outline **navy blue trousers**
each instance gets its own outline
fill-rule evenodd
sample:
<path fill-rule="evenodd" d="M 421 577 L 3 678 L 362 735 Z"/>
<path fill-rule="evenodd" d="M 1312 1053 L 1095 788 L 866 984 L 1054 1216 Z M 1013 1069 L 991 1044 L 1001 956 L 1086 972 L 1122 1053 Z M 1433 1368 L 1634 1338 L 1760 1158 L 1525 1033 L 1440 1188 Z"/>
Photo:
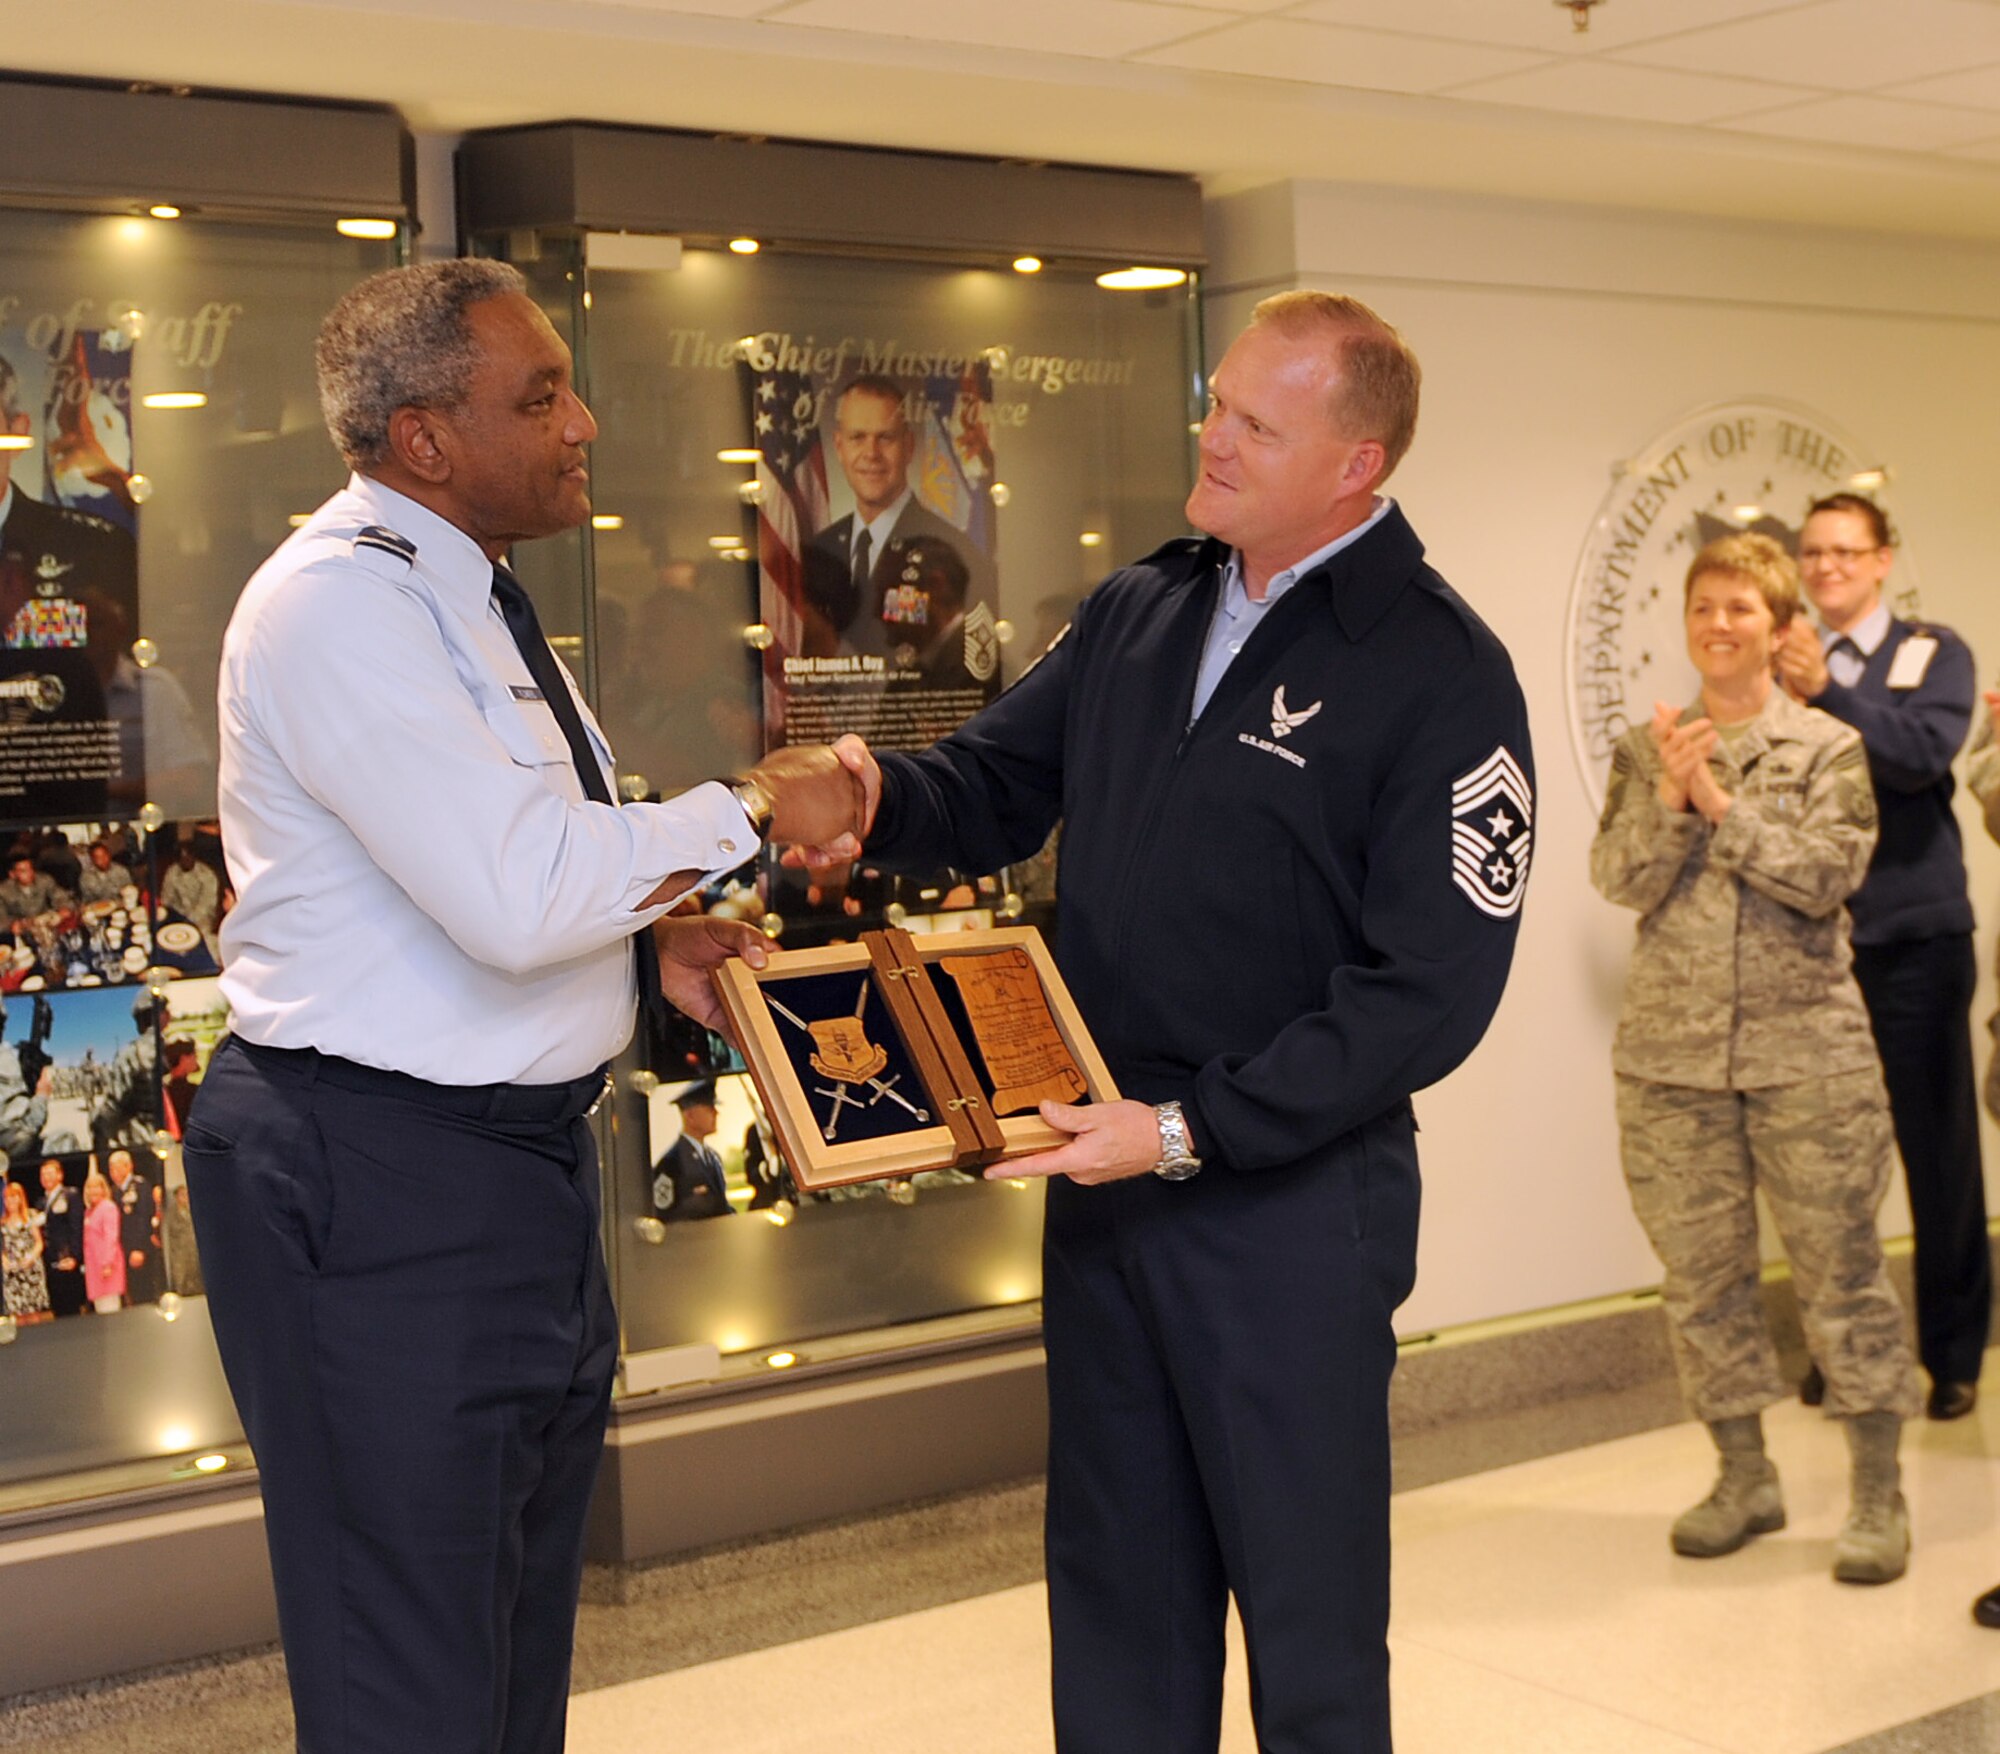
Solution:
<path fill-rule="evenodd" d="M 1979 1380 L 1991 1320 L 1992 1280 L 1969 1013 L 1977 980 L 1976 956 L 1970 933 L 1854 947 L 1854 970 L 1866 1002 L 1882 1062 L 1899 1150 L 1904 1163 L 1913 1223 L 1916 1320 L 1921 1363 L 1935 1381 L 1973 1383 Z"/>
<path fill-rule="evenodd" d="M 1396 1353 L 1390 1317 L 1412 1285 L 1419 1195 L 1412 1122 L 1406 1109 L 1348 1136 L 1313 1165 L 1238 1174 L 1217 1161 L 1178 1185 L 1147 1176 L 1091 1189 L 1057 1179 L 1048 1189 L 1044 1298 L 1051 1428 L 1047 1536 L 1056 1743 L 1061 1754 L 1214 1754 L 1219 1739 L 1227 1602 L 1233 1593 L 1244 1625 L 1259 1749 L 1266 1754 L 1388 1754 L 1391 1745 L 1388 1678 L 1390 1468 L 1387 1399 Z"/>
<path fill-rule="evenodd" d="M 600 1083 L 455 1091 L 313 1054 L 230 1043 L 217 1052 L 192 1110 L 183 1153 L 217 1346 L 258 1465 L 300 1750 L 318 1754 L 551 1754 L 562 1747 L 586 1512 L 600 1456 L 618 1340 L 600 1244 L 596 1150 L 585 1116 Z"/>

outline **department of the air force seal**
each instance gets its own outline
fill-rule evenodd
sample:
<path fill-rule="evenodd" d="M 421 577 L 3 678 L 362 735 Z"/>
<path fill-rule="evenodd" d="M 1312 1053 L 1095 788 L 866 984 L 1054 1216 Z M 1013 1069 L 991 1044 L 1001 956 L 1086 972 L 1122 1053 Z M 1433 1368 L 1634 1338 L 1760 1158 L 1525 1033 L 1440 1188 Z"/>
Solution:
<path fill-rule="evenodd" d="M 1508 748 L 1499 745 L 1488 757 L 1454 781 L 1452 789 L 1452 881 L 1480 911 L 1496 918 L 1508 918 L 1520 910 L 1532 848 L 1533 795 L 1527 778 Z"/>
<path fill-rule="evenodd" d="M 1685 704 L 1696 692 L 1696 675 L 1687 659 L 1682 610 L 1685 572 L 1696 551 L 1717 537 L 1750 531 L 1772 536 L 1794 554 L 1807 505 L 1823 495 L 1846 491 L 1876 496 L 1885 476 L 1877 457 L 1822 415 L 1777 401 L 1743 400 L 1706 409 L 1679 420 L 1614 471 L 1612 484 L 1585 542 L 1573 582 L 1567 619 L 1566 692 L 1573 748 L 1593 810 L 1601 806 L 1612 748 L 1629 727 L 1649 720 L 1658 701 Z M 1905 551 L 1890 579 L 1896 614 L 1916 611 L 1915 569 Z"/>

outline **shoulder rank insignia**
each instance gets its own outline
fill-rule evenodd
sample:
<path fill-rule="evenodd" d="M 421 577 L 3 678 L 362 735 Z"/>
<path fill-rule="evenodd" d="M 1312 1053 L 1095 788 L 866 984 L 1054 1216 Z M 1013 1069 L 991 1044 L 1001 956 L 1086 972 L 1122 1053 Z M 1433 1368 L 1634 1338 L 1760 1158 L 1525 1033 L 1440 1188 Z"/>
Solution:
<path fill-rule="evenodd" d="M 1526 776 L 1511 752 L 1503 745 L 1452 783 L 1452 881 L 1477 909 L 1494 918 L 1510 918 L 1521 909 L 1532 843 L 1533 794 Z"/>
<path fill-rule="evenodd" d="M 353 539 L 352 546 L 356 551 L 371 550 L 387 554 L 408 564 L 413 563 L 417 555 L 416 545 L 406 537 L 384 526 L 370 525 L 361 529 Z"/>

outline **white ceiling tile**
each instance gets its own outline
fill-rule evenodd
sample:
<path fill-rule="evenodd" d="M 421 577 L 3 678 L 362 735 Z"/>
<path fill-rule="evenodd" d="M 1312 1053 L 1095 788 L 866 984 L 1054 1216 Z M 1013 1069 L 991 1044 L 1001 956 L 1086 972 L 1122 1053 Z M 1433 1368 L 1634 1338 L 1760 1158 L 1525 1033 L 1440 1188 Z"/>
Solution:
<path fill-rule="evenodd" d="M 1652 64 L 1713 73 L 1747 73 L 1840 90 L 1868 90 L 2000 60 L 2000 7 L 1985 0 L 1815 0 L 1794 8 L 1634 47 L 1627 58 Z"/>
<path fill-rule="evenodd" d="M 1659 123 L 1698 123 L 1798 101 L 1816 93 L 1753 80 L 1716 77 L 1591 59 L 1556 63 L 1455 88 L 1450 97 L 1523 106 L 1545 111 Z"/>
<path fill-rule="evenodd" d="M 1426 94 L 1471 80 L 1532 67 L 1546 58 L 1532 53 L 1279 19 L 1243 22 L 1136 58 L 1154 63 L 1210 71 L 1354 88 Z"/>
<path fill-rule="evenodd" d="M 1796 6 L 1801 0 L 1612 0 L 1594 10 L 1588 30 L 1580 33 L 1551 0 L 1405 0 L 1310 0 L 1289 16 L 1326 23 L 1370 27 L 1392 26 L 1398 32 L 1566 54 L 1596 54 L 1637 42 Z"/>
<path fill-rule="evenodd" d="M 2000 65 L 1991 65 L 1896 86 L 1879 94 L 1912 101 L 1945 103 L 1965 107 L 2000 111 Z"/>
<path fill-rule="evenodd" d="M 1902 151 L 1928 152 L 1976 141 L 1993 133 L 1993 117 L 1983 113 L 1860 95 L 1842 95 L 1756 115 L 1745 115 L 1718 126 L 1765 135 Z"/>
<path fill-rule="evenodd" d="M 937 42 L 1115 58 L 1181 38 L 1229 19 L 1227 12 L 1125 0 L 960 0 L 945 6 L 933 0 L 806 0 L 775 15 L 772 22 Z"/>

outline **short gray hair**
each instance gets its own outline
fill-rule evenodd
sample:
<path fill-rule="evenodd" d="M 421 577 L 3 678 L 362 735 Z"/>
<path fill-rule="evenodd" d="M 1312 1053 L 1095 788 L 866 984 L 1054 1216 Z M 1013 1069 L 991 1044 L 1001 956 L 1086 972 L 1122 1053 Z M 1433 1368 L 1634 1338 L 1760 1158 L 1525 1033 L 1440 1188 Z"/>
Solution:
<path fill-rule="evenodd" d="M 361 281 L 338 301 L 321 325 L 314 354 L 322 413 L 334 443 L 349 466 L 360 471 L 384 462 L 389 454 L 388 421 L 399 407 L 423 407 L 449 411 L 464 404 L 477 357 L 467 312 L 472 305 L 496 296 L 527 291 L 519 270 L 495 260 L 456 258 L 389 269 Z"/>

